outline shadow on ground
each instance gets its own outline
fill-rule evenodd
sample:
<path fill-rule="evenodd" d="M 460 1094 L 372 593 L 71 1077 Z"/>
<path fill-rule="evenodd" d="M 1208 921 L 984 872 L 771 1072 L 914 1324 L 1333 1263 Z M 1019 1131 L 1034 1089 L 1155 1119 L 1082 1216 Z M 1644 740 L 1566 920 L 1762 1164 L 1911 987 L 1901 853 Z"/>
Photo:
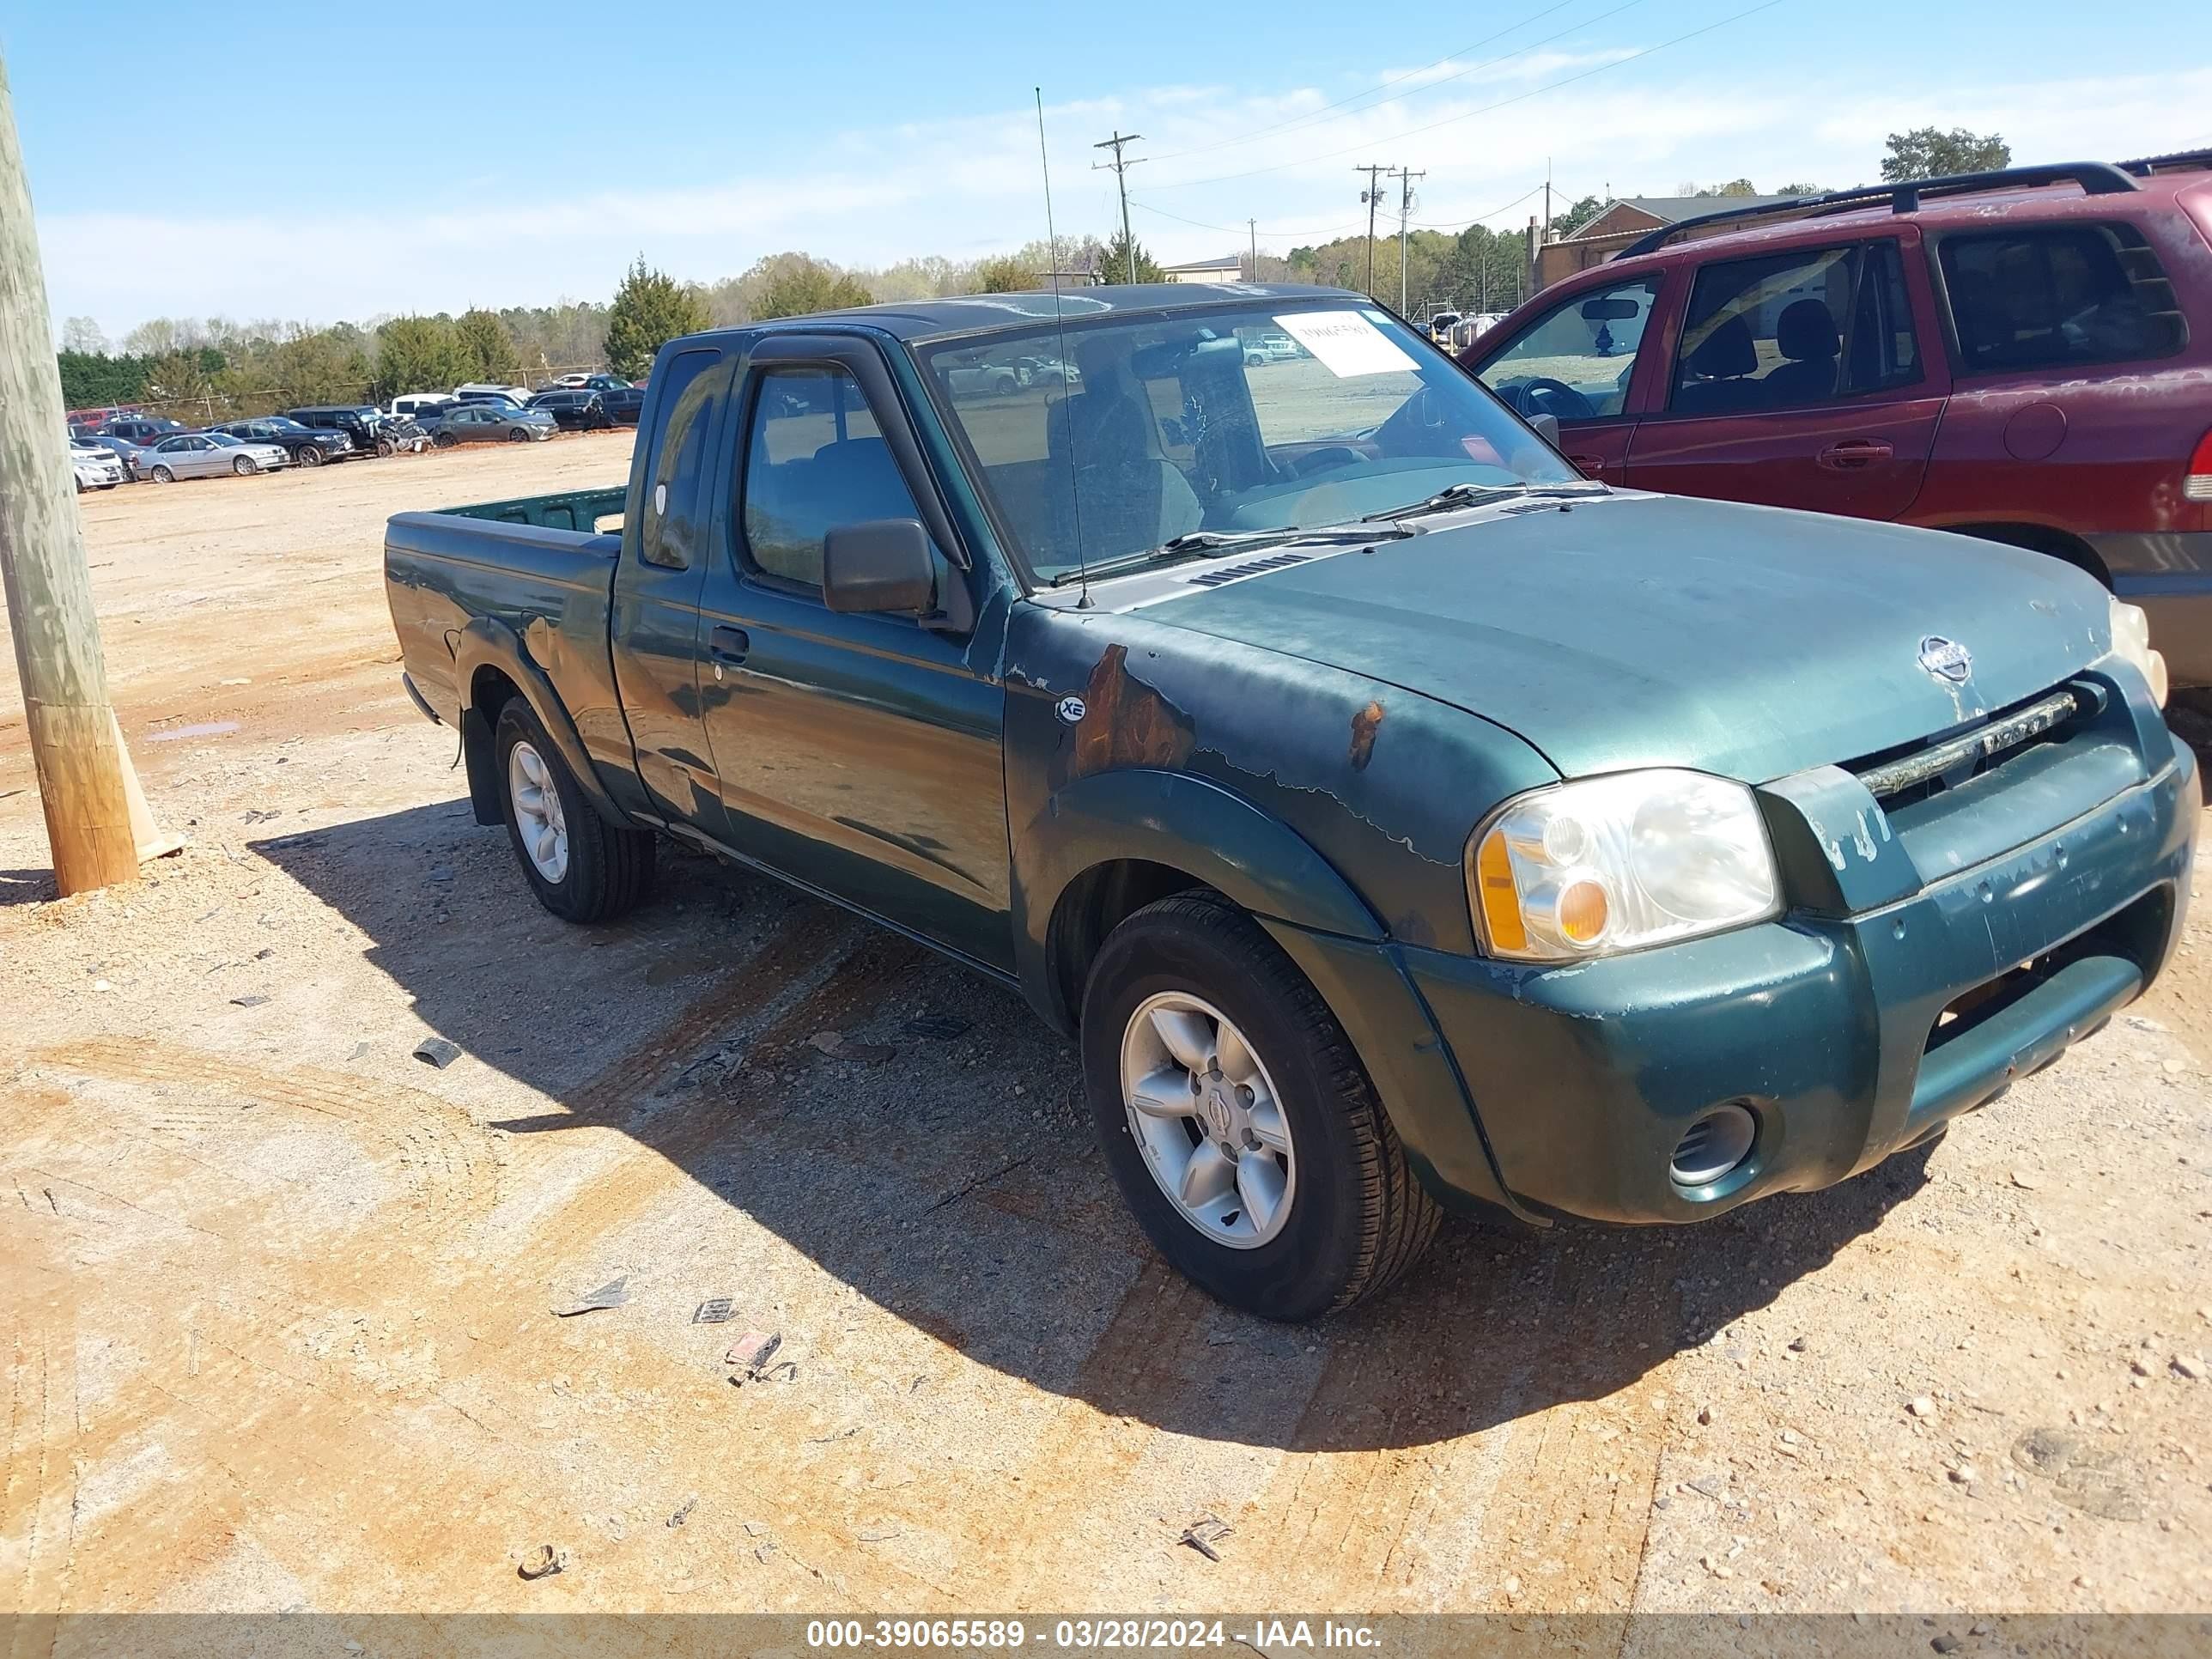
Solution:
<path fill-rule="evenodd" d="M 1310 1331 L 1270 1326 L 1219 1308 L 1159 1265 L 1127 1217 L 1092 1146 L 1074 1049 L 1042 1028 L 1019 998 L 901 939 L 763 879 L 671 853 L 649 904 L 607 929 L 572 929 L 539 910 L 514 866 L 503 832 L 474 827 L 464 803 L 446 803 L 257 844 L 254 848 L 367 934 L 369 960 L 404 989 L 432 1030 L 557 1104 L 553 1110 L 494 1126 L 534 1135 L 614 1127 L 884 1307 L 979 1361 L 1112 1413 L 1195 1437 L 1312 1450 L 1419 1446 L 1625 1388 L 1675 1351 L 1706 1341 L 1871 1228 L 1924 1181 L 1925 1149 L 1823 1194 L 1778 1197 L 1698 1229 L 1525 1231 L 1453 1222 L 1415 1278 L 1377 1302 Z M 834 1030 L 844 1057 L 826 1056 L 811 1039 Z"/>

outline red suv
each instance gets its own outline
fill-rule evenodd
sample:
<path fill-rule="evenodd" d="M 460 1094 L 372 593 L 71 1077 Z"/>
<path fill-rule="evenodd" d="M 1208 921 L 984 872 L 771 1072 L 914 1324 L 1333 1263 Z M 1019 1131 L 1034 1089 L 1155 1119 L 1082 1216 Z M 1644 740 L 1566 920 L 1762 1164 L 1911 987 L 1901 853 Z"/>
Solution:
<path fill-rule="evenodd" d="M 2131 162 L 2031 167 L 1833 193 L 1777 207 L 1714 213 L 1652 233 L 1614 259 L 1541 291 L 1468 349 L 1460 360 L 1523 415 L 1557 416 L 1560 447 L 1589 476 L 1631 487 L 1873 518 L 1966 532 L 2032 549 L 2079 564 L 2147 611 L 2176 684 L 2212 685 L 2212 150 Z"/>

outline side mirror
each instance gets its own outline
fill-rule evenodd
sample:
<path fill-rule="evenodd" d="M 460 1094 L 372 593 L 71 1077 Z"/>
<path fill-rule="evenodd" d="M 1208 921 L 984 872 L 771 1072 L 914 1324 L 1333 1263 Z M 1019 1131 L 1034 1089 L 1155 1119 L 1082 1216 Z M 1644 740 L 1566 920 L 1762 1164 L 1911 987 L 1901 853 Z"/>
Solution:
<path fill-rule="evenodd" d="M 933 610 L 935 601 L 935 563 L 927 532 L 916 519 L 890 519 L 843 525 L 830 528 L 824 540 L 823 592 L 826 604 L 832 611 L 922 615 Z"/>
<path fill-rule="evenodd" d="M 1560 440 L 1560 422 L 1556 414 L 1539 413 L 1527 416 L 1527 424 L 1547 441 L 1557 448 Z"/>

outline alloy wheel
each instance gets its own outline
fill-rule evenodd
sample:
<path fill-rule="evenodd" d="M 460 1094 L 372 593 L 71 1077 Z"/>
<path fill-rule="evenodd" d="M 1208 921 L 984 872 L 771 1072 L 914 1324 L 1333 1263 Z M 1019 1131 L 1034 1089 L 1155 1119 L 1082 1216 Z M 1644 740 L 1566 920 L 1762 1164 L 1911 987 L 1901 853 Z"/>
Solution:
<path fill-rule="evenodd" d="M 1266 1068 L 1241 1030 L 1216 1007 L 1193 994 L 1170 991 L 1145 999 L 1131 1014 L 1121 1044 L 1121 1085 L 1128 1126 L 1158 1187 L 1188 1222 L 1210 1240 L 1237 1249 L 1255 1249 L 1275 1237 L 1289 1218 L 1296 1194 L 1296 1161 L 1289 1121 Z"/>

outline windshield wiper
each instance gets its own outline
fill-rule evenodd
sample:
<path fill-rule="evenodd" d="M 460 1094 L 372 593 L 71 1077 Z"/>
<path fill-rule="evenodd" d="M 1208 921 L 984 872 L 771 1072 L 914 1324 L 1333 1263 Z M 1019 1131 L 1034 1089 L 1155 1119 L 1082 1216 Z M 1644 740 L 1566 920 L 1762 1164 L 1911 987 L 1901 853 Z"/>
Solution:
<path fill-rule="evenodd" d="M 1425 500 L 1367 515 L 1367 522 L 1384 521 L 1486 504 L 1497 501 L 1528 497 L 1574 499 L 1609 495 L 1609 487 L 1599 481 L 1585 480 L 1545 485 L 1526 484 L 1498 485 L 1466 483 L 1455 483 Z"/>
<path fill-rule="evenodd" d="M 1239 547 L 1303 543 L 1357 544 L 1398 538 L 1417 532 L 1399 526 L 1379 526 L 1364 520 L 1358 524 L 1317 526 L 1314 528 L 1237 531 L 1197 530 L 1180 534 L 1152 549 L 1073 570 L 1051 579 L 1048 586 L 1057 587 L 1088 580 L 1103 579 L 1158 564 Z"/>

